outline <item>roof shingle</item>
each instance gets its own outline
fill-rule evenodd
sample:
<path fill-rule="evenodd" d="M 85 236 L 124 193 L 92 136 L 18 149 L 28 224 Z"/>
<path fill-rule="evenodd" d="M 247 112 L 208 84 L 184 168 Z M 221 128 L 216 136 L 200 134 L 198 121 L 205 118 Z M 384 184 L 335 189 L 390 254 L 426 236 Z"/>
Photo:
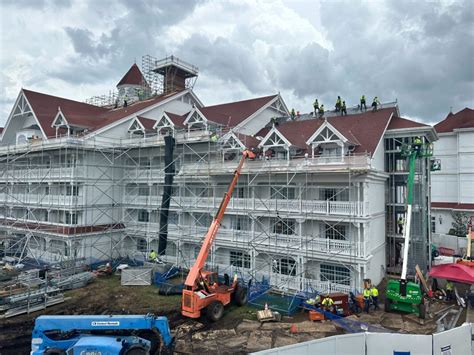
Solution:
<path fill-rule="evenodd" d="M 137 85 L 146 86 L 148 85 L 140 70 L 136 64 L 133 64 L 126 74 L 122 78 L 117 85 L 117 87 L 123 85 Z"/>
<path fill-rule="evenodd" d="M 474 127 L 474 110 L 466 107 L 462 110 L 454 114 L 450 112 L 445 119 L 434 126 L 436 131 L 439 133 L 451 132 L 455 129 L 470 128 Z"/>

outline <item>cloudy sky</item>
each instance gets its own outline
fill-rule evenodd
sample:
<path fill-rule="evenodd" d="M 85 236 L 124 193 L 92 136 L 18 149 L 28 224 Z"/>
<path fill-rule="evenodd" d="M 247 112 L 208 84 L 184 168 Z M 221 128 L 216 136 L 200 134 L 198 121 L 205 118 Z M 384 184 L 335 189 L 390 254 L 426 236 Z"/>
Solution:
<path fill-rule="evenodd" d="M 196 93 L 206 105 L 272 94 L 280 92 L 288 106 L 309 113 L 315 96 L 328 108 L 333 105 L 338 94 L 350 105 L 356 104 L 362 93 L 370 100 L 376 95 L 384 102 L 398 100 L 401 114 L 406 117 L 432 123 L 443 119 L 451 108 L 455 112 L 465 107 L 474 107 L 474 9 L 472 0 L 414 1 L 395 0 L 391 1 L 241 0 L 160 0 L 150 1 L 128 0 L 0 0 L 0 127 L 4 124 L 20 89 L 25 88 L 82 101 L 87 97 L 108 93 L 135 61 L 140 65 L 142 55 L 149 54 L 159 58 L 172 54 L 199 67 L 200 74 L 194 88 Z"/>

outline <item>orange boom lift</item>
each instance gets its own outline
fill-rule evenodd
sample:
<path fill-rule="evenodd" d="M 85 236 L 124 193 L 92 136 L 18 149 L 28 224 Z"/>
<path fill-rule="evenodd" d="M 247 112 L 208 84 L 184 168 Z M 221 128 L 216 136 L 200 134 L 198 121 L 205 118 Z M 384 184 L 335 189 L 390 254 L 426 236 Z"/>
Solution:
<path fill-rule="evenodd" d="M 210 321 L 217 321 L 223 316 L 224 310 L 224 306 L 230 303 L 232 298 L 237 305 L 244 305 L 247 301 L 247 289 L 238 286 L 237 277 L 234 277 L 232 284 L 229 283 L 228 276 L 224 284 L 219 284 L 217 273 L 203 270 L 205 263 L 218 231 L 227 206 L 230 200 L 244 163 L 247 158 L 255 159 L 255 154 L 249 150 L 245 150 L 239 163 L 236 169 L 232 180 L 227 191 L 224 195 L 219 208 L 205 236 L 204 241 L 197 258 L 186 279 L 182 295 L 182 315 L 193 318 L 200 318 L 202 310 L 206 309 L 206 315 Z"/>

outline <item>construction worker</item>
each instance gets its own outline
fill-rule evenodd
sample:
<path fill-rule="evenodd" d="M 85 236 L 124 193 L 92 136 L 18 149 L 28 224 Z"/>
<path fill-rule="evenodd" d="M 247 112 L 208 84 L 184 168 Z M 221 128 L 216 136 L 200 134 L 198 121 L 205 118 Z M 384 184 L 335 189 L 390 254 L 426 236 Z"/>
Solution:
<path fill-rule="evenodd" d="M 422 142 L 422 141 L 420 136 L 416 136 L 413 141 L 413 149 L 417 150 L 415 151 L 419 151 L 421 150 Z"/>
<path fill-rule="evenodd" d="M 397 221 L 398 229 L 398 234 L 403 234 L 403 227 L 405 222 L 404 221 L 403 217 L 401 216 L 400 216 Z"/>
<path fill-rule="evenodd" d="M 328 296 L 330 295 L 328 295 L 323 299 L 322 303 L 322 307 L 323 305 L 324 310 L 331 312 L 334 312 L 334 303 L 333 299 Z"/>
<path fill-rule="evenodd" d="M 157 252 L 156 252 L 153 250 L 152 249 L 149 255 L 149 260 L 153 262 L 154 262 L 158 259 L 158 255 Z"/>
<path fill-rule="evenodd" d="M 342 116 L 346 115 L 347 116 L 346 104 L 344 100 L 342 103 L 341 110 L 341 114 Z"/>
<path fill-rule="evenodd" d="M 324 115 L 324 106 L 322 103 L 321 106 L 319 108 L 318 114 L 319 112 L 319 116 L 321 119 Z"/>
<path fill-rule="evenodd" d="M 367 287 L 365 289 L 364 287 L 363 294 L 365 307 L 365 311 L 368 315 L 369 311 L 370 301 L 371 296 L 371 292 L 367 285 Z"/>
<path fill-rule="evenodd" d="M 453 291 L 454 287 L 453 283 L 449 280 L 447 280 L 446 287 L 446 300 L 449 301 L 453 300 Z"/>
<path fill-rule="evenodd" d="M 365 95 L 362 95 L 360 101 L 360 108 L 362 112 L 362 107 L 364 107 L 365 111 L 367 110 L 366 103 Z"/>
<path fill-rule="evenodd" d="M 218 134 L 214 132 L 210 137 L 211 142 L 217 142 L 219 138 Z"/>
<path fill-rule="evenodd" d="M 380 105 L 380 102 L 377 96 L 375 97 L 374 98 L 372 104 L 373 111 L 377 111 L 377 106 Z"/>
<path fill-rule="evenodd" d="M 296 115 L 295 110 L 293 107 L 290 113 L 291 119 L 294 120 Z"/>
<path fill-rule="evenodd" d="M 318 99 L 315 99 L 314 104 L 313 102 L 314 116 L 316 116 L 319 109 L 319 106 Z"/>
<path fill-rule="evenodd" d="M 353 292 L 350 292 L 349 296 L 349 301 L 350 309 L 353 314 L 357 314 L 361 312 L 361 309 L 358 301 L 356 297 Z"/>
<path fill-rule="evenodd" d="M 335 107 L 335 111 L 338 112 L 341 110 L 342 102 L 340 96 L 338 96 L 336 102 Z"/>
<path fill-rule="evenodd" d="M 378 310 L 378 295 L 379 293 L 377 288 L 376 288 L 373 284 L 371 289 L 370 289 L 372 301 L 374 306 L 374 310 Z"/>

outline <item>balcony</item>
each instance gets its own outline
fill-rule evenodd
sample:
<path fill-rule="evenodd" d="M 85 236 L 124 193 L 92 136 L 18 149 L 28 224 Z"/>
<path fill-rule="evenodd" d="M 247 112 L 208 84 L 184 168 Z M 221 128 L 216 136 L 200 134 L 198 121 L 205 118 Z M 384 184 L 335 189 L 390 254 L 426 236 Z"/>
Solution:
<path fill-rule="evenodd" d="M 282 172 L 295 172 L 299 173 L 312 172 L 347 172 L 351 169 L 360 170 L 366 170 L 371 168 L 371 159 L 369 155 L 364 154 L 347 156 L 337 157 L 321 157 L 307 158 L 301 157 L 288 160 L 283 159 L 255 160 L 248 160 L 244 165 L 241 173 L 246 174 Z M 183 165 L 182 169 L 178 172 L 178 176 L 193 175 L 206 175 L 233 174 L 238 163 L 237 161 L 227 162 L 220 162 L 216 161 L 209 164 L 201 163 L 189 164 Z"/>
<path fill-rule="evenodd" d="M 265 200 L 253 198 L 232 198 L 227 208 L 231 210 L 270 212 L 285 212 L 295 214 L 331 215 L 338 216 L 345 216 L 366 217 L 369 213 L 369 207 L 368 202 L 352 201 L 338 201 L 283 199 L 267 199 Z M 193 208 L 217 209 L 222 199 L 213 197 L 174 197 L 171 202 L 171 206 L 176 207 L 180 207 L 188 209 Z"/>
<path fill-rule="evenodd" d="M 64 167 L 46 168 L 35 167 L 29 168 L 18 168 L 0 169 L 0 181 L 4 182 L 11 181 L 15 182 L 22 181 L 38 180 L 47 181 L 65 179 L 80 178 L 84 178 L 84 167 L 68 167 Z"/>
<path fill-rule="evenodd" d="M 124 170 L 124 179 L 129 180 L 132 182 L 146 182 L 151 181 L 155 183 L 163 183 L 165 174 L 163 168 L 145 168 L 147 167 L 135 168 L 131 167 Z"/>
<path fill-rule="evenodd" d="M 42 195 L 38 194 L 24 193 L 10 194 L 0 193 L 0 202 L 9 205 L 33 205 L 43 207 L 77 207 L 82 206 L 82 197 L 75 196 L 55 195 Z"/>
<path fill-rule="evenodd" d="M 220 243 L 232 242 L 234 246 L 247 247 L 250 245 L 258 251 L 267 252 L 278 254 L 283 252 L 290 251 L 296 254 L 300 252 L 309 257 L 326 256 L 329 254 L 342 257 L 354 257 L 365 258 L 368 254 L 368 247 L 367 242 L 353 242 L 345 240 L 333 240 L 325 238 L 316 238 L 312 236 L 283 235 L 271 233 L 267 234 L 254 232 L 220 228 L 216 238 L 216 247 L 225 246 Z M 169 225 L 168 230 L 169 235 L 177 238 L 182 241 L 193 243 L 200 243 L 207 231 L 207 227 L 187 226 L 179 227 L 175 225 Z M 156 235 L 159 231 L 159 223 L 133 222 L 126 222 L 126 227 L 136 232 L 148 232 Z"/>

